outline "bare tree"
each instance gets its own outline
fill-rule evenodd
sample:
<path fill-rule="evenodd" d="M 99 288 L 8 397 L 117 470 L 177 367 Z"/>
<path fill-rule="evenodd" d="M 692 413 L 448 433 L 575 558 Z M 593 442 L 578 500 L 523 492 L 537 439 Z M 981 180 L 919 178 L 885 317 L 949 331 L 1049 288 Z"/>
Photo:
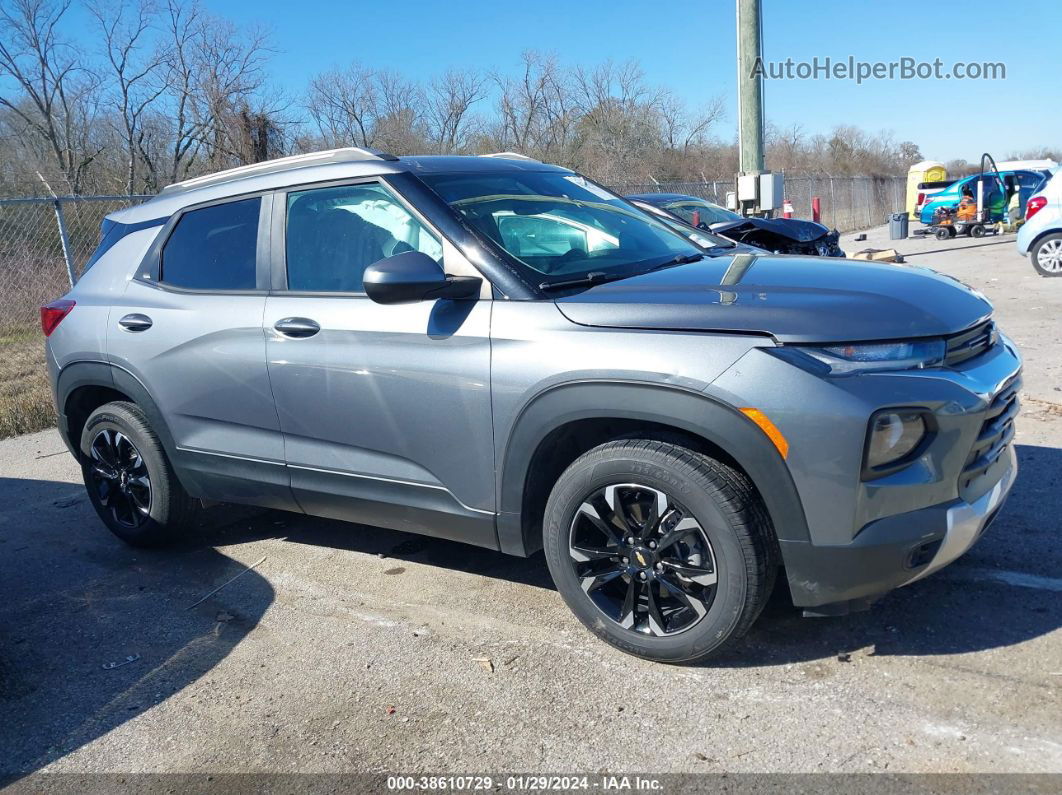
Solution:
<path fill-rule="evenodd" d="M 658 111 L 663 92 L 653 92 L 646 84 L 640 67 L 635 60 L 618 65 L 608 61 L 590 70 L 578 68 L 575 73 L 575 83 L 581 109 L 579 166 L 607 182 L 650 178 L 652 165 L 661 148 L 659 117 Z"/>
<path fill-rule="evenodd" d="M 144 136 L 141 120 L 166 89 L 165 82 L 155 79 L 164 63 L 161 51 L 153 47 L 149 41 L 151 22 L 156 10 L 151 0 L 112 0 L 90 4 L 89 11 L 95 18 L 101 32 L 103 53 L 109 67 L 112 81 L 112 102 L 118 116 L 126 157 L 126 192 L 133 195 L 136 185 L 136 167 L 141 156 L 137 144 L 142 145 Z"/>
<path fill-rule="evenodd" d="M 343 69 L 333 69 L 311 78 L 306 99 L 306 107 L 326 146 L 349 146 L 376 147 L 399 152 L 412 153 L 423 146 L 423 95 L 418 86 L 392 71 L 375 71 L 355 62 Z"/>
<path fill-rule="evenodd" d="M 9 77 L 21 92 L 21 96 L 13 96 L 6 92 L 0 96 L 0 107 L 6 108 L 21 124 L 25 133 L 39 137 L 49 151 L 52 161 L 72 192 L 80 192 L 85 171 L 102 149 L 93 148 L 89 126 L 95 111 L 93 92 L 96 80 L 91 73 L 79 66 L 77 52 L 60 37 L 58 28 L 70 5 L 69 0 L 11 0 L 0 6 L 0 77 Z"/>
<path fill-rule="evenodd" d="M 413 154 L 424 149 L 427 135 L 424 118 L 424 96 L 419 86 L 393 71 L 377 71 L 375 75 L 377 106 L 377 114 L 374 141 L 375 146 L 397 154 Z"/>
<path fill-rule="evenodd" d="M 565 156 L 567 147 L 571 142 L 579 114 L 574 95 L 570 74 L 560 66 L 554 55 L 528 51 L 521 55 L 522 69 L 518 77 L 510 77 L 497 72 L 492 77 L 500 92 L 498 103 L 500 131 L 497 137 L 499 147 L 544 156 Z"/>
<path fill-rule="evenodd" d="M 431 136 L 440 151 L 450 153 L 462 150 L 470 131 L 472 107 L 486 96 L 487 78 L 470 72 L 451 69 L 429 83 L 425 104 L 426 116 Z"/>
<path fill-rule="evenodd" d="M 200 143 L 204 145 L 209 164 L 216 169 L 250 161 L 241 144 L 244 140 L 243 114 L 250 113 L 259 116 L 272 116 L 280 110 L 260 95 L 265 86 L 265 66 L 270 49 L 267 32 L 260 27 L 252 26 L 242 31 L 229 21 L 211 17 L 208 24 L 202 26 L 195 43 L 196 80 L 193 107 L 201 132 Z"/>
<path fill-rule="evenodd" d="M 378 100 L 373 71 L 355 61 L 344 69 L 334 69 L 312 78 L 309 85 L 306 107 L 323 137 L 333 146 L 371 146 L 378 109 Z"/>
<path fill-rule="evenodd" d="M 340 145 L 372 146 L 399 153 L 515 150 L 580 170 L 606 183 L 726 178 L 738 168 L 734 138 L 716 139 L 725 104 L 717 97 L 695 107 L 666 89 L 648 84 L 637 60 L 568 66 L 552 53 L 525 51 L 514 68 L 487 75 L 453 68 L 419 84 L 396 72 L 355 64 L 318 74 L 307 82 L 301 113 L 289 112 L 291 99 L 270 85 L 267 69 L 271 51 L 268 35 L 260 28 L 237 25 L 207 12 L 198 0 L 88 0 L 95 48 L 80 53 L 62 37 L 73 21 L 68 0 L 0 0 L 0 180 L 6 185 L 22 184 L 39 168 L 76 192 L 91 186 L 148 192 L 191 175 L 283 154 Z M 767 157 L 771 167 L 798 172 L 877 175 L 901 173 L 921 154 L 914 143 L 844 125 L 814 136 L 796 125 L 783 129 L 768 124 Z M 488 94 L 496 101 L 481 114 Z"/>
<path fill-rule="evenodd" d="M 713 98 L 698 108 L 691 111 L 683 100 L 668 91 L 662 91 L 656 98 L 654 104 L 661 121 L 664 140 L 669 149 L 686 152 L 695 144 L 703 143 L 710 129 L 725 116 L 725 102 L 721 96 Z"/>
<path fill-rule="evenodd" d="M 199 80 L 199 65 L 197 55 L 197 45 L 207 22 L 197 0 L 187 3 L 180 0 L 165 0 L 163 45 L 166 55 L 163 77 L 169 108 L 165 118 L 172 124 L 164 159 L 157 160 L 151 156 L 155 154 L 145 140 L 141 142 L 140 151 L 156 185 L 163 179 L 163 184 L 178 181 L 182 169 L 187 174 L 201 139 L 204 123 L 194 111 Z M 156 119 L 156 127 L 161 126 L 162 119 Z"/>

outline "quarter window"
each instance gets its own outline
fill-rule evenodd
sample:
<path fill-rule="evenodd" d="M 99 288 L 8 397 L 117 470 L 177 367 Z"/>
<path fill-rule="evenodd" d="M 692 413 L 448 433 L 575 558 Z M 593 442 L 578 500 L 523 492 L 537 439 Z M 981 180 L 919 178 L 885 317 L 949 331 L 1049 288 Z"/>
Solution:
<path fill-rule="evenodd" d="M 177 287 L 206 290 L 247 290 L 256 288 L 256 256 L 260 201 L 257 197 L 187 211 L 179 219 L 162 251 L 160 282 Z"/>
<path fill-rule="evenodd" d="M 420 251 L 440 263 L 443 255 L 442 244 L 383 186 L 374 183 L 307 190 L 289 193 L 287 200 L 286 259 L 288 286 L 291 290 L 322 292 L 363 292 L 363 272 L 368 265 L 387 257 L 408 251 Z"/>

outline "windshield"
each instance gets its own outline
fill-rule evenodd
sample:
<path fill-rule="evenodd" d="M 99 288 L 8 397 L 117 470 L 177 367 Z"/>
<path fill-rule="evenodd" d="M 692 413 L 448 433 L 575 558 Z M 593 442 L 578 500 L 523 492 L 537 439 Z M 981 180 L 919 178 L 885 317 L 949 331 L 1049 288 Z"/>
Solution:
<path fill-rule="evenodd" d="M 680 217 L 687 222 L 695 226 L 699 224 L 711 225 L 717 223 L 723 223 L 742 219 L 743 217 L 720 206 L 712 204 L 706 201 L 690 200 L 682 200 L 666 204 L 665 208 Z"/>
<path fill-rule="evenodd" d="M 532 271 L 524 275 L 534 282 L 548 283 L 593 273 L 614 278 L 639 273 L 682 257 L 700 255 L 700 249 L 659 222 L 604 189 L 578 175 L 550 172 L 522 172 L 510 174 L 457 174 L 423 175 L 422 179 L 474 228 Z"/>
<path fill-rule="evenodd" d="M 658 218 L 669 227 L 701 247 L 706 249 L 731 248 L 735 247 L 735 243 L 694 227 L 682 223 L 669 217 Z"/>

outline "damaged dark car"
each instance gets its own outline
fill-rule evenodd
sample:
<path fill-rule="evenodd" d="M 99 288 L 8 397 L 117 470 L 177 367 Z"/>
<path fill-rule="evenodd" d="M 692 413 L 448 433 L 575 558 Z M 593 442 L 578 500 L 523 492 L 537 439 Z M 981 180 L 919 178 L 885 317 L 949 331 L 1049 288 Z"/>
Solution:
<path fill-rule="evenodd" d="M 646 193 L 626 196 L 627 200 L 644 209 L 657 214 L 661 211 L 690 226 L 709 231 L 733 241 L 775 253 L 835 257 L 846 256 L 839 245 L 839 232 L 816 222 L 796 219 L 744 217 L 725 208 L 697 197 L 670 193 Z"/>

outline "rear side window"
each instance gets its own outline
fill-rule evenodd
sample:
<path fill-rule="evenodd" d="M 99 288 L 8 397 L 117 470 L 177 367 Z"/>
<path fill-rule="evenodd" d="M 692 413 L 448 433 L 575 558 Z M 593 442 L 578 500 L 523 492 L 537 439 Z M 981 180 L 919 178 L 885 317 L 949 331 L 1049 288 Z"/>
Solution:
<path fill-rule="evenodd" d="M 185 212 L 178 221 L 162 251 L 160 281 L 166 284 L 182 288 L 206 290 L 247 290 L 256 288 L 256 258 L 260 197 L 215 205 Z"/>
<path fill-rule="evenodd" d="M 83 275 L 115 245 L 126 236 L 140 230 L 160 226 L 166 222 L 166 217 L 130 224 L 124 224 L 105 219 L 101 225 L 101 239 L 100 243 L 82 269 Z"/>

